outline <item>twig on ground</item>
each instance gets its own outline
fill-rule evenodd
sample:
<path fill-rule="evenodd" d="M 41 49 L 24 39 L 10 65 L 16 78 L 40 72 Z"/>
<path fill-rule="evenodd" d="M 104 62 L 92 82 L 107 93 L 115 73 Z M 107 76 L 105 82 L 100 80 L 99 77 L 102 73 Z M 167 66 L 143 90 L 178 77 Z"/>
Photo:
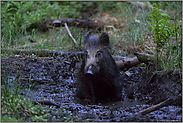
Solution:
<path fill-rule="evenodd" d="M 140 114 L 144 115 L 150 112 L 160 109 L 160 108 L 165 106 L 168 105 L 169 105 L 169 103 L 174 99 L 171 98 L 169 98 L 164 101 L 158 104 L 148 108 L 140 111 L 135 114 Z"/>
<path fill-rule="evenodd" d="M 77 47 L 78 49 L 79 46 L 75 39 L 73 37 L 66 23 L 65 22 L 65 27 L 67 31 L 69 36 L 72 40 L 76 48 Z"/>

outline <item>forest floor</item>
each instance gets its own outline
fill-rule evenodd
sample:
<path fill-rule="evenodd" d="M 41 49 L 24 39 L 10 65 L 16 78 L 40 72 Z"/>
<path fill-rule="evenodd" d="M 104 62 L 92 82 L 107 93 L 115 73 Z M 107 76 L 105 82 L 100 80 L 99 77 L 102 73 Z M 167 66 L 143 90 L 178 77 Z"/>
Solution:
<path fill-rule="evenodd" d="M 29 57 L 12 56 L 5 58 L 1 58 L 1 79 L 8 77 L 8 83 L 13 83 L 14 78 L 21 78 L 21 87 L 20 95 L 24 97 L 26 100 L 31 101 L 36 105 L 40 104 L 42 99 L 43 104 L 40 105 L 50 110 L 50 117 L 47 118 L 47 121 L 65 121 L 65 117 L 72 117 L 74 121 L 102 121 L 106 122 L 125 121 L 175 121 L 182 122 L 182 73 L 178 70 L 173 72 L 169 71 L 162 73 L 154 72 L 153 68 L 150 68 L 138 66 L 131 68 L 125 72 L 121 70 L 121 73 L 125 80 L 125 85 L 123 89 L 122 94 L 124 100 L 116 102 L 109 102 L 93 104 L 86 101 L 81 101 L 75 97 L 76 91 L 75 72 L 80 67 L 80 63 L 74 68 L 70 69 L 71 59 L 56 60 L 52 58 L 44 57 L 35 57 L 33 58 Z M 145 115 L 135 115 L 140 111 L 147 108 L 160 103 L 164 101 L 169 98 L 173 98 L 172 99 L 171 103 L 157 110 L 150 112 Z M 25 121 L 34 121 L 30 116 L 22 118 Z M 1 83 L 1 91 L 3 87 L 5 87 L 4 83 Z M 60 111 L 64 116 L 59 115 Z M 6 115 L 2 112 L 1 116 Z M 47 104 L 45 100 L 49 100 Z"/>

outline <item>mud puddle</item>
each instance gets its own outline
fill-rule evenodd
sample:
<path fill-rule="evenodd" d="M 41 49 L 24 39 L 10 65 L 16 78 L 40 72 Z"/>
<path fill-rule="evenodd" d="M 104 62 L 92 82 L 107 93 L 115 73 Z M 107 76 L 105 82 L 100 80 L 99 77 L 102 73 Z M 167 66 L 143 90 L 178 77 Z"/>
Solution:
<path fill-rule="evenodd" d="M 142 105 L 146 102 L 144 101 L 140 101 L 137 99 L 132 99 L 124 98 L 124 100 L 123 101 L 113 102 L 104 103 L 101 105 L 106 106 L 112 107 L 111 108 L 112 110 L 122 107 L 126 108 L 127 107 L 131 107 L 137 105 Z"/>
<path fill-rule="evenodd" d="M 21 76 L 21 86 L 25 87 L 19 93 L 30 100 L 40 100 L 44 99 L 51 100 L 57 105 L 54 110 L 51 116 L 56 116 L 57 113 L 63 109 L 69 114 L 73 117 L 77 116 L 83 119 L 81 121 L 103 121 L 107 122 L 124 121 L 172 121 L 182 121 L 182 96 L 178 99 L 167 106 L 162 107 L 158 110 L 148 113 L 148 115 L 134 115 L 138 112 L 151 106 L 159 103 L 165 100 L 169 97 L 173 97 L 178 95 L 182 95 L 182 76 L 180 72 L 169 72 L 162 74 L 153 74 L 144 67 L 134 67 L 129 69 L 127 74 L 121 70 L 121 73 L 124 77 L 126 81 L 123 94 L 124 100 L 116 102 L 109 102 L 93 104 L 87 100 L 83 101 L 78 100 L 75 96 L 76 92 L 76 84 L 74 74 L 74 70 L 77 70 L 77 68 L 69 71 L 70 65 L 71 64 L 70 59 L 67 59 L 62 61 L 58 61 L 50 59 L 34 58 L 25 58 L 11 57 L 9 58 L 1 58 L 1 68 L 2 77 L 8 74 L 11 82 L 15 78 Z M 57 118 L 54 120 L 50 119 L 49 121 L 63 121 L 63 118 Z M 47 105 L 43 105 L 50 109 L 54 106 L 51 104 Z"/>

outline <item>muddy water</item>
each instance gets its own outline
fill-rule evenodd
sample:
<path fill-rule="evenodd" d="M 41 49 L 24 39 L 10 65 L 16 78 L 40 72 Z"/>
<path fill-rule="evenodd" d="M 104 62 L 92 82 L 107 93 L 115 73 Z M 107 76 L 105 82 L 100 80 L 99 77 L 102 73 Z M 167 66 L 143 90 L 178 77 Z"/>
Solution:
<path fill-rule="evenodd" d="M 33 89 L 31 90 L 29 94 L 29 98 L 35 99 L 48 99 L 53 101 L 57 103 L 57 104 L 61 106 L 56 109 L 65 108 L 68 113 L 72 113 L 73 116 L 76 115 L 80 117 L 85 121 L 88 119 L 91 119 L 91 121 L 103 121 L 107 122 L 126 121 L 179 121 L 179 123 L 182 119 L 182 110 L 183 109 L 178 106 L 167 106 L 159 109 L 159 110 L 149 113 L 149 116 L 143 115 L 135 115 L 135 113 L 152 106 L 145 103 L 147 101 L 143 100 L 141 101 L 136 98 L 134 99 L 128 99 L 124 93 L 124 97 L 125 96 L 123 101 L 113 102 L 105 102 L 94 104 L 90 102 L 86 101 L 82 101 L 75 98 L 75 95 L 76 89 L 74 85 L 76 84 L 72 77 L 68 77 L 68 79 L 62 79 L 62 77 L 59 81 L 45 84 L 39 84 L 35 85 Z"/>
<path fill-rule="evenodd" d="M 103 106 L 107 106 L 111 107 L 111 110 L 114 110 L 121 107 L 127 108 L 125 107 L 131 107 L 137 105 L 142 105 L 146 102 L 144 101 L 140 101 L 137 99 L 132 99 L 124 98 L 124 100 L 122 101 L 114 102 L 110 102 L 102 104 Z"/>
<path fill-rule="evenodd" d="M 138 105 L 142 105 L 145 104 L 145 101 L 140 101 L 137 99 L 132 99 L 124 98 L 124 100 L 123 101 L 109 102 L 102 102 L 95 105 L 101 106 L 106 106 L 110 107 L 110 110 L 115 110 L 121 107 L 127 108 L 125 107 L 130 107 Z M 79 101 L 77 102 L 85 106 L 88 105 L 87 103 L 82 101 Z M 89 103 L 94 105 L 96 104 L 91 103 Z"/>
<path fill-rule="evenodd" d="M 147 83 L 147 74 L 144 67 L 135 67 L 128 70 L 131 74 L 130 76 L 124 75 L 124 79 L 129 83 L 126 83 L 123 94 L 124 100 L 116 102 L 109 102 L 93 104 L 90 102 L 85 100 L 83 101 L 79 100 L 75 97 L 76 91 L 76 83 L 74 78 L 73 71 L 68 72 L 69 66 L 69 62 L 62 62 L 48 61 L 40 59 L 18 58 L 13 57 L 8 59 L 2 59 L 2 63 L 3 67 L 7 67 L 11 68 L 11 71 L 1 70 L 2 74 L 8 72 L 10 73 L 9 78 L 9 82 L 11 83 L 13 79 L 21 72 L 22 81 L 21 85 L 25 88 L 21 90 L 20 94 L 24 96 L 30 100 L 34 100 L 43 99 L 51 100 L 57 104 L 56 110 L 58 111 L 64 108 L 68 114 L 72 114 L 73 118 L 75 116 L 81 117 L 83 120 L 81 121 L 87 121 L 87 119 L 92 119 L 89 121 L 103 121 L 107 122 L 126 121 L 178 121 L 178 122 L 182 121 L 182 106 L 181 108 L 182 101 L 172 102 L 172 105 L 167 106 L 163 107 L 158 110 L 148 113 L 148 115 L 136 115 L 134 114 L 153 105 L 151 104 L 157 104 L 165 100 L 170 96 L 181 94 L 182 90 L 181 81 L 180 75 L 174 74 L 173 73 L 173 77 L 165 77 L 169 75 L 159 77 L 158 75 L 157 75 Z M 49 108 L 53 105 L 44 105 Z M 134 87 L 130 89 L 127 88 L 133 85 Z M 60 119 L 56 119 L 56 121 L 63 121 Z M 56 112 L 53 112 L 52 116 L 54 116 Z M 173 84 L 166 84 L 170 82 Z M 159 87 L 162 90 L 158 90 Z M 121 73 L 124 74 L 124 72 Z M 177 83 L 177 85 L 174 84 Z"/>

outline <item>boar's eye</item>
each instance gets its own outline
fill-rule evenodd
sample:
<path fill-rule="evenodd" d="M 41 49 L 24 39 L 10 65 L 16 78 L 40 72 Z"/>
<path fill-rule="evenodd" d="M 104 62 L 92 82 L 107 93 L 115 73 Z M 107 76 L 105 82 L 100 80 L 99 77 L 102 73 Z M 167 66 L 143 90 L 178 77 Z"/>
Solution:
<path fill-rule="evenodd" d="M 88 53 L 87 49 L 85 52 L 84 50 L 84 54 L 87 55 Z"/>
<path fill-rule="evenodd" d="M 86 51 L 88 50 L 84 51 L 84 56 L 87 57 L 88 55 L 88 51 Z"/>
<path fill-rule="evenodd" d="M 101 57 L 102 55 L 102 51 L 97 51 L 97 55 L 96 53 L 97 57 Z"/>

